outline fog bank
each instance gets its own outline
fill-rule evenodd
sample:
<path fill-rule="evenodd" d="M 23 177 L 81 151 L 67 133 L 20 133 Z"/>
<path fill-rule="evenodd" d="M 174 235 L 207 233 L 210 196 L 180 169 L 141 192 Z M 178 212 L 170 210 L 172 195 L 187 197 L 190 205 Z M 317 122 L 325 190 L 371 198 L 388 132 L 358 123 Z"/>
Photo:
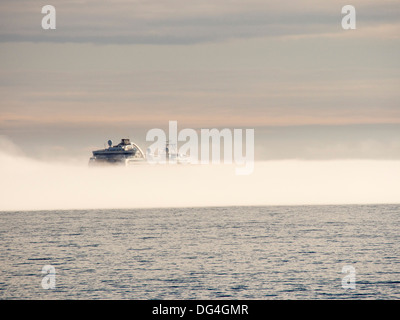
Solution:
<path fill-rule="evenodd" d="M 205 206 L 275 205 L 400 203 L 400 161 L 353 160 L 329 161 L 278 161 L 256 162 L 253 174 L 246 176 L 236 176 L 234 165 L 189 165 L 177 166 L 151 165 L 132 167 L 113 167 L 89 168 L 86 163 L 79 164 L 69 163 L 50 163 L 33 160 L 18 154 L 0 153 L 0 195 L 0 211 L 18 210 L 121 208 L 178 207 Z"/>

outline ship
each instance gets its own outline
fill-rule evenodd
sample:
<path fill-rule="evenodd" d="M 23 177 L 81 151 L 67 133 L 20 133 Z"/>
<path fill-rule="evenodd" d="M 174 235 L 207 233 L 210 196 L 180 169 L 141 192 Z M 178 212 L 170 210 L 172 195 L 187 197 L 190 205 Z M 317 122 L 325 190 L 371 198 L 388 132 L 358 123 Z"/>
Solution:
<path fill-rule="evenodd" d="M 89 160 L 89 166 L 106 165 L 121 165 L 125 166 L 132 165 L 166 163 L 185 164 L 191 163 L 191 159 L 186 155 L 178 153 L 175 146 L 167 141 L 166 144 L 165 149 L 155 153 L 149 148 L 147 150 L 147 156 L 136 143 L 131 142 L 130 139 L 123 138 L 119 144 L 113 145 L 113 140 L 108 140 L 108 148 L 92 151 L 93 156 Z"/>
<path fill-rule="evenodd" d="M 138 145 L 130 141 L 131 140 L 124 137 L 119 144 L 113 145 L 113 140 L 108 140 L 108 148 L 92 151 L 93 156 L 90 158 L 89 163 L 90 166 L 101 165 L 123 165 L 123 166 L 139 164 L 146 164 L 146 157 L 144 153 Z"/>

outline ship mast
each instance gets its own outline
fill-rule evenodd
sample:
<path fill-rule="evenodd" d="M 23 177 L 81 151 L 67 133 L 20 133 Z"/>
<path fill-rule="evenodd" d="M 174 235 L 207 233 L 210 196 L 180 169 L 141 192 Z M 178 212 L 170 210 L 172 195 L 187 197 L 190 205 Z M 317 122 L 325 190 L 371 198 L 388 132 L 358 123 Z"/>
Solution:
<path fill-rule="evenodd" d="M 166 161 L 168 165 L 169 161 L 169 139 L 166 143 L 166 150 L 165 148 L 166 154 Z"/>

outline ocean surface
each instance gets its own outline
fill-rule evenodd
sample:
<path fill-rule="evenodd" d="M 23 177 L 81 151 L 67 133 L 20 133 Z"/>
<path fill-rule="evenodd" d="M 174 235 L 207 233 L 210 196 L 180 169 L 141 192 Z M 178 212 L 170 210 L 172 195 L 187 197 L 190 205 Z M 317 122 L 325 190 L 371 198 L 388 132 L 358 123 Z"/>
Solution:
<path fill-rule="evenodd" d="M 297 206 L 146 209 L 0 212 L 0 299 L 400 299 L 400 205 L 346 205 L 340 206 Z M 49 264 L 55 268 L 55 288 L 42 288 L 42 267 Z M 343 287 L 342 279 L 350 274 L 341 273 L 344 266 L 354 267 L 355 289 Z"/>

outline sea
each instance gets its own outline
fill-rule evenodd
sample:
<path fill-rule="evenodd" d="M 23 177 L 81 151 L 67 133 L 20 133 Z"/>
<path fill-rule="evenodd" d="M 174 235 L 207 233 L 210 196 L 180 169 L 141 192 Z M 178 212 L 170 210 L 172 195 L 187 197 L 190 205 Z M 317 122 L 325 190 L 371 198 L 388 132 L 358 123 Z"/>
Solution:
<path fill-rule="evenodd" d="M 321 206 L 212 207 L 145 209 L 114 209 L 0 212 L 0 299 L 120 299 L 145 300 L 222 299 L 226 300 L 253 299 L 400 299 L 400 205 L 328 205 Z"/>

